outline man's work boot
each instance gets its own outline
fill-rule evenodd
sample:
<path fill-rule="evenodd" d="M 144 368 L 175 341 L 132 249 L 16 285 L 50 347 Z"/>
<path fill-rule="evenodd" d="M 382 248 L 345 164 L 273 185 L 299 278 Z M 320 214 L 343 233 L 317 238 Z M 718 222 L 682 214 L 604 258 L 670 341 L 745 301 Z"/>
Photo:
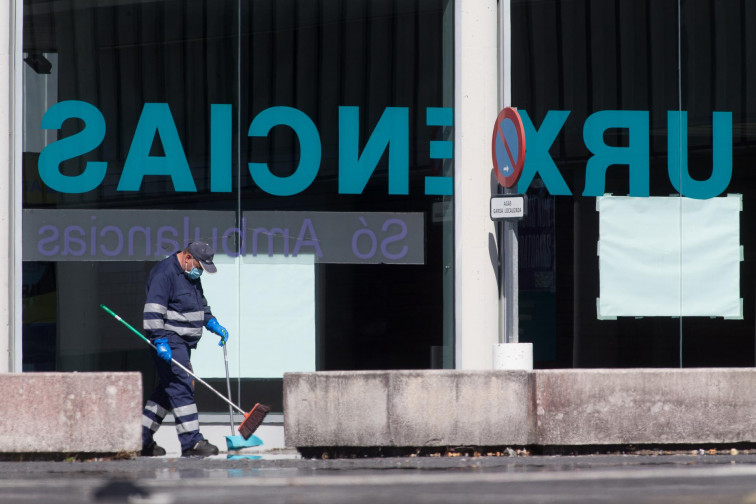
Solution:
<path fill-rule="evenodd" d="M 166 450 L 158 445 L 153 441 L 147 445 L 142 448 L 141 452 L 141 456 L 163 456 L 166 454 Z"/>
<path fill-rule="evenodd" d="M 217 447 L 211 444 L 205 439 L 203 439 L 195 444 L 192 448 L 182 451 L 182 457 L 205 457 L 214 455 L 218 455 L 219 451 Z"/>

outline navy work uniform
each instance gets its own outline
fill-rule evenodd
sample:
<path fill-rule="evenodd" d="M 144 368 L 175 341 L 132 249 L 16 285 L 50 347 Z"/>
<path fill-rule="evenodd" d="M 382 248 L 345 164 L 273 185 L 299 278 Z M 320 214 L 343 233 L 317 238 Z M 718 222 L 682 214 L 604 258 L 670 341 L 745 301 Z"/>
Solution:
<path fill-rule="evenodd" d="M 174 359 L 191 371 L 190 355 L 201 337 L 203 328 L 213 317 L 204 295 L 200 279 L 190 280 L 180 264 L 176 253 L 156 265 L 150 272 L 146 287 L 147 296 L 144 311 L 143 327 L 152 341 L 159 338 L 167 338 Z M 192 377 L 171 362 L 166 362 L 153 351 L 153 357 L 160 381 L 144 407 L 142 422 L 142 435 L 143 447 L 153 443 L 153 436 L 161 424 L 168 411 L 173 411 L 182 452 L 186 452 L 204 438 L 199 431 L 198 412 L 194 397 Z"/>

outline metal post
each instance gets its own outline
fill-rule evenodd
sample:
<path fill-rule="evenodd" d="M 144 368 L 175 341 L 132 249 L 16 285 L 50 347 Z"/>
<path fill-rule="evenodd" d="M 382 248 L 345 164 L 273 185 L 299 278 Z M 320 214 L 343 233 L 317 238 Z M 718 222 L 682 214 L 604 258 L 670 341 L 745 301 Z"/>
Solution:
<path fill-rule="evenodd" d="M 519 304 L 518 273 L 518 248 L 517 221 L 504 221 L 503 259 L 505 316 L 504 321 L 504 342 L 509 343 L 519 343 L 519 319 L 518 308 Z"/>
<path fill-rule="evenodd" d="M 519 342 L 518 263 L 518 248 L 517 221 L 505 220 L 501 226 L 499 252 L 500 250 L 500 343 L 515 343 Z M 499 17 L 499 110 L 511 104 L 511 36 L 510 0 L 499 0 L 498 13 Z M 516 187 L 503 189 L 505 194 L 517 194 Z"/>
<path fill-rule="evenodd" d="M 506 256 L 504 248 L 504 238 L 507 228 L 504 221 L 498 222 L 498 239 L 499 261 L 499 334 L 498 340 L 500 344 L 507 343 L 507 331 L 505 322 L 507 318 L 506 314 L 507 310 L 507 288 L 505 284 L 505 279 L 507 278 L 505 265 L 506 261 Z M 502 194 L 500 189 L 497 193 Z"/>

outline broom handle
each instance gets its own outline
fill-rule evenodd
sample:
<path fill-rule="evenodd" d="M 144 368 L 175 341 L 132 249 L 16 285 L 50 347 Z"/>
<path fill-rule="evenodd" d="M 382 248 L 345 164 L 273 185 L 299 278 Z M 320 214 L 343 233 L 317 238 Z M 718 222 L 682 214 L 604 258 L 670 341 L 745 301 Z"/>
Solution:
<path fill-rule="evenodd" d="M 226 344 L 225 343 L 221 346 L 223 347 L 224 360 L 226 376 L 226 382 L 228 394 L 228 399 L 230 402 L 232 398 L 231 394 L 231 390 L 229 372 Z M 234 436 L 234 428 L 233 411 L 229 405 L 229 413 L 230 421 L 231 435 Z"/>
<path fill-rule="evenodd" d="M 227 398 L 221 394 L 211 386 L 173 358 L 170 360 L 184 371 L 197 380 L 224 401 L 246 416 L 246 412 Z M 104 305 L 100 304 L 101 308 L 127 327 L 154 349 L 156 349 L 155 345 L 152 342 L 114 312 Z"/>

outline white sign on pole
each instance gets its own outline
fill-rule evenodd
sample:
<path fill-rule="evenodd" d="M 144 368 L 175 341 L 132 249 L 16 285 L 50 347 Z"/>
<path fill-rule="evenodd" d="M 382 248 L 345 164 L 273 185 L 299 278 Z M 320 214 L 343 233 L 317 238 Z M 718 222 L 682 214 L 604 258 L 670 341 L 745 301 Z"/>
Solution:
<path fill-rule="evenodd" d="M 520 194 L 505 194 L 501 195 L 495 195 L 491 197 L 490 204 L 490 218 L 495 221 L 511 219 L 523 219 L 527 214 L 527 199 L 526 195 Z"/>

